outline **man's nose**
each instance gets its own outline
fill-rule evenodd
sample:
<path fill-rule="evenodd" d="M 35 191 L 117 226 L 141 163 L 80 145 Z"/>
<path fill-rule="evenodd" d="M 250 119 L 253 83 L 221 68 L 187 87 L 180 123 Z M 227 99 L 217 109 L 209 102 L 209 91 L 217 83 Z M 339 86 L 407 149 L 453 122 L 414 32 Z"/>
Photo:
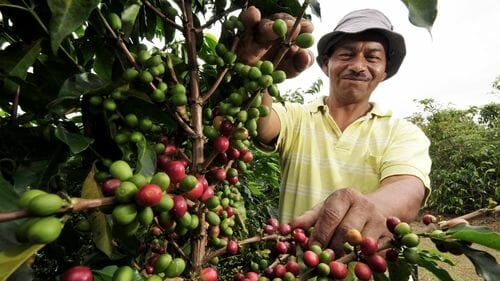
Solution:
<path fill-rule="evenodd" d="M 362 72 L 366 70 L 366 60 L 363 54 L 356 54 L 352 59 L 350 65 L 349 64 L 349 69 L 357 73 Z"/>

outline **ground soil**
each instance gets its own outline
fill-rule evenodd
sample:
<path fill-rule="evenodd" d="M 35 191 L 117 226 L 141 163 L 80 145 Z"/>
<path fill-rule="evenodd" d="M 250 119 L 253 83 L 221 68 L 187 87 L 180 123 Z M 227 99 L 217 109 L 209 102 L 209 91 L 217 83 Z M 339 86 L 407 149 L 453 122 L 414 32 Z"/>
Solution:
<path fill-rule="evenodd" d="M 484 280 L 476 274 L 474 267 L 470 260 L 465 255 L 455 256 L 457 255 L 446 254 L 450 259 L 455 262 L 455 266 L 451 266 L 445 263 L 440 263 L 440 266 L 449 272 L 453 279 L 457 281 L 479 281 Z M 500 232 L 500 216 L 498 213 L 495 215 L 491 215 L 487 217 L 476 218 L 468 221 L 473 225 L 478 225 L 485 226 L 497 232 Z M 431 273 L 426 270 L 421 268 L 419 271 L 419 281 L 432 281 L 439 280 Z M 497 261 L 497 263 L 500 262 L 500 251 L 493 250 L 479 245 L 472 245 L 473 248 L 486 251 L 495 257 Z M 411 224 L 415 234 L 424 231 L 429 228 L 420 222 L 422 221 L 418 220 Z M 418 246 L 422 249 L 435 249 L 434 244 L 428 239 L 422 239 L 422 243 Z M 442 219 L 449 219 L 450 217 L 439 218 Z"/>

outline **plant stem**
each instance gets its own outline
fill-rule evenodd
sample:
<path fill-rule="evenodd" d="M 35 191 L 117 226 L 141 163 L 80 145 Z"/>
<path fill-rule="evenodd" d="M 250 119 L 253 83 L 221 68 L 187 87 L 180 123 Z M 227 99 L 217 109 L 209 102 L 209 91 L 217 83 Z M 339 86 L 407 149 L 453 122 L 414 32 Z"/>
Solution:
<path fill-rule="evenodd" d="M 183 23 L 183 34 L 186 41 L 189 75 L 189 83 L 191 107 L 191 124 L 194 131 L 193 140 L 193 144 L 191 170 L 195 173 L 199 173 L 200 167 L 204 161 L 204 145 L 202 116 L 203 102 L 200 96 L 199 81 L 199 73 L 197 60 L 196 39 L 196 31 L 194 27 L 193 13 L 191 0 L 181 0 L 181 6 L 183 15 L 182 19 Z M 200 220 L 200 235 L 192 240 L 192 245 L 191 258 L 193 271 L 198 273 L 201 272 L 207 244 L 207 239 L 206 230 L 207 226 L 204 214 L 200 207 L 198 213 Z"/>
<path fill-rule="evenodd" d="M 143 3 L 157 15 L 161 18 L 169 25 L 181 31 L 183 30 L 183 27 L 177 24 L 173 20 L 169 18 L 164 14 L 158 8 L 153 5 L 147 0 L 143 0 Z"/>
<path fill-rule="evenodd" d="M 90 199 L 86 199 L 76 198 L 77 202 L 70 205 L 62 208 L 56 212 L 58 214 L 74 212 L 79 212 L 90 209 L 98 208 L 103 206 L 112 205 L 114 202 L 114 197 L 104 197 L 102 198 Z M 17 210 L 9 212 L 0 213 L 0 222 L 9 221 L 28 217 L 32 214 L 26 209 L 20 209 L 22 210 Z"/>
<path fill-rule="evenodd" d="M 238 245 L 242 245 L 254 243 L 262 241 L 274 240 L 278 240 L 279 238 L 280 237 L 276 234 L 272 234 L 274 235 L 268 235 L 262 236 L 258 235 L 239 241 L 238 240 Z M 223 254 L 227 251 L 226 248 L 222 248 L 211 252 L 206 255 L 203 261 L 205 264 L 213 258 L 219 256 Z"/>

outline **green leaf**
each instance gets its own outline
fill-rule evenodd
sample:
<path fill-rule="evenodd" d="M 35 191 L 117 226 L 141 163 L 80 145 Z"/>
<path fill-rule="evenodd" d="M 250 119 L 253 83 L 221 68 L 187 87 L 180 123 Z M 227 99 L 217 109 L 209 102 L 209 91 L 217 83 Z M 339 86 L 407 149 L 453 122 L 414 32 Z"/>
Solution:
<path fill-rule="evenodd" d="M 106 218 L 106 215 L 97 209 L 95 209 L 89 213 L 89 221 L 91 225 L 91 230 L 93 235 L 93 239 L 96 247 L 109 257 L 112 257 L 113 248 L 111 227 L 109 225 Z M 87 177 L 84 181 L 81 198 L 99 198 L 103 197 L 101 190 L 94 177 L 95 173 L 95 166 L 93 166 Z"/>
<path fill-rule="evenodd" d="M 147 145 L 145 138 L 143 140 L 137 143 L 138 152 L 138 156 L 136 172 L 146 176 L 152 176 L 156 169 L 156 153 L 152 145 Z"/>
<path fill-rule="evenodd" d="M 77 133 L 72 133 L 68 132 L 65 128 L 60 125 L 58 125 L 55 130 L 55 136 L 60 140 L 69 146 L 70 149 L 73 154 L 77 154 L 87 149 L 91 143 L 93 143 L 94 140 L 90 138 L 86 137 L 81 134 Z"/>
<path fill-rule="evenodd" d="M 321 19 L 321 10 L 320 3 L 316 0 L 311 0 L 309 4 L 309 8 L 310 7 L 313 14 L 317 16 L 317 17 Z"/>
<path fill-rule="evenodd" d="M 429 258 L 429 256 L 420 254 L 420 257 L 418 261 L 418 265 L 426 269 L 435 275 L 439 280 L 444 281 L 453 281 L 453 279 L 446 270 L 445 270 L 438 265 L 434 260 Z"/>
<path fill-rule="evenodd" d="M 50 21 L 49 28 L 51 40 L 51 48 L 55 54 L 64 38 L 70 34 L 80 26 L 85 23 L 91 12 L 101 2 L 98 0 L 74 0 L 70 1 L 66 0 L 52 0 L 47 2 L 52 14 Z"/>
<path fill-rule="evenodd" d="M 105 84 L 100 77 L 92 73 L 87 72 L 85 73 L 76 74 L 66 80 L 61 87 L 58 96 L 61 97 L 73 97 L 79 99 L 80 96 L 88 93 L 94 91 L 98 90 L 105 86 Z"/>
<path fill-rule="evenodd" d="M 34 245 L 18 245 L 6 250 L 0 251 L 0 280 L 5 280 L 18 268 L 26 261 L 42 248 L 46 245 L 44 244 L 36 244 Z"/>
<path fill-rule="evenodd" d="M 374 281 L 390 281 L 390 280 L 384 273 L 380 273 L 374 272 L 373 275 Z"/>
<path fill-rule="evenodd" d="M 125 37 L 129 37 L 132 32 L 133 28 L 141 7 L 142 3 L 138 1 L 133 0 L 129 0 L 124 6 L 124 8 L 121 14 L 122 24 L 122 30 L 125 36 Z"/>
<path fill-rule="evenodd" d="M 430 32 L 433 24 L 437 15 L 437 0 L 401 0 L 407 7 L 409 11 L 409 21 L 414 25 L 420 27 L 426 28 Z"/>
<path fill-rule="evenodd" d="M 107 48 L 99 48 L 96 52 L 96 56 L 94 64 L 94 69 L 97 74 L 102 78 L 108 81 L 112 81 L 112 77 L 113 63 L 115 60 L 114 52 L 111 50 Z"/>
<path fill-rule="evenodd" d="M 14 187 L 0 174 L 0 212 L 5 212 L 12 211 L 18 209 L 16 204 L 19 198 L 18 194 L 14 191 Z M 22 222 L 22 220 L 14 220 L 0 223 L 0 249 L 5 249 L 13 246 L 18 244 L 14 234 L 17 228 Z"/>
<path fill-rule="evenodd" d="M 4 71 L 8 76 L 15 77 L 19 78 L 23 80 L 27 77 L 28 69 L 34 64 L 40 53 L 41 49 L 41 39 L 36 41 L 29 45 L 23 45 L 15 44 L 10 46 L 4 50 L 0 52 L 0 69 Z M 10 93 L 14 93 L 19 85 L 12 80 L 7 78 L 5 81 L 4 90 Z"/>
<path fill-rule="evenodd" d="M 395 262 L 388 262 L 389 279 L 394 280 L 408 280 L 410 275 L 411 275 L 411 269 L 410 264 L 409 264 L 403 259 L 399 259 Z"/>
<path fill-rule="evenodd" d="M 453 238 L 471 242 L 479 244 L 496 250 L 500 250 L 500 233 L 494 231 L 484 226 L 474 226 L 463 223 L 454 226 L 448 230 L 447 229 L 447 234 L 451 234 Z"/>
<path fill-rule="evenodd" d="M 476 273 L 486 281 L 496 281 L 500 275 L 500 266 L 496 260 L 493 256 L 486 252 L 474 249 L 466 245 L 462 245 L 462 249 L 464 253 L 471 261 L 475 265 Z"/>
<path fill-rule="evenodd" d="M 448 258 L 448 255 L 437 250 L 433 249 L 429 250 L 431 251 L 426 250 L 422 250 L 419 252 L 421 258 L 425 258 L 427 260 L 431 260 L 443 262 L 453 266 L 455 265 L 455 262 L 452 260 Z"/>

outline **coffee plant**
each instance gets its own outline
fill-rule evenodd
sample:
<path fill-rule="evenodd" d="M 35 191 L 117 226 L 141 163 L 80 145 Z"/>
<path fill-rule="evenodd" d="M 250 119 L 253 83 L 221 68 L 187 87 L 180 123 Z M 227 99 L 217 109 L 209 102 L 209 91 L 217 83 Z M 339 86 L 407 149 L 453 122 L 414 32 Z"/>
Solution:
<path fill-rule="evenodd" d="M 425 217 L 432 229 L 423 233 L 413 233 L 409 225 L 394 218 L 388 218 L 388 228 L 395 234 L 391 242 L 381 245 L 352 228 L 346 237 L 345 256 L 307 242 L 313 229 L 294 229 L 271 216 L 263 225 L 247 217 L 247 208 L 254 216 L 258 211 L 248 195 L 259 176 L 251 176 L 255 155 L 251 141 L 257 134 L 257 120 L 271 110 L 262 104 L 262 95 L 267 92 L 276 102 L 282 101 L 278 85 L 288 78 L 280 64 L 291 48 L 310 48 L 315 40 L 310 32 L 297 32 L 299 20 L 309 17 L 307 7 L 319 14 L 319 4 L 294 1 L 159 0 L 21 1 L 0 1 L 1 29 L 0 64 L 1 184 L 1 222 L 0 280 L 29 280 L 32 269 L 37 280 L 120 280 L 305 280 L 315 277 L 319 280 L 354 278 L 361 280 L 407 280 L 413 266 L 426 267 L 442 280 L 451 280 L 450 275 L 438 266 L 437 261 L 451 262 L 440 254 L 418 250 L 419 239 L 431 238 L 439 250 L 469 256 L 484 279 L 491 280 L 500 273 L 496 261 L 489 254 L 470 248 L 472 242 L 500 250 L 499 235 L 491 230 L 471 226 L 463 222 L 454 226 L 452 221 L 439 223 L 433 217 Z M 267 17 L 278 12 L 285 12 L 298 18 L 292 27 L 280 19 L 274 20 L 272 27 L 276 51 L 250 64 L 239 56 L 243 37 L 262 16 Z M 435 3 L 418 7 L 404 0 L 410 11 L 410 19 L 417 25 L 429 27 L 435 15 Z M 417 12 L 419 8 L 430 12 L 431 21 Z M 220 30 L 219 37 L 210 33 L 212 29 Z"/>

